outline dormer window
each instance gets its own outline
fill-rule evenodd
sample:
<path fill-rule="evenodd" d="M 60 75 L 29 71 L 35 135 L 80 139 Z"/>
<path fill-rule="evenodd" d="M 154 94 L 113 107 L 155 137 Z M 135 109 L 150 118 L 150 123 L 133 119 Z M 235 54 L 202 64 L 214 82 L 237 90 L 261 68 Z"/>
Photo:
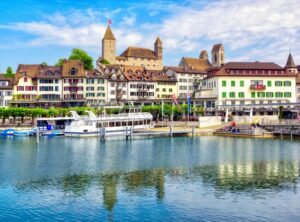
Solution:
<path fill-rule="evenodd" d="M 52 76 L 52 73 L 49 69 L 46 73 L 46 75 L 50 76 L 51 74 Z"/>
<path fill-rule="evenodd" d="M 24 82 L 27 82 L 28 80 L 28 78 L 26 77 L 24 77 Z"/>
<path fill-rule="evenodd" d="M 60 72 L 56 70 L 55 72 L 54 70 L 54 75 L 60 75 Z"/>
<path fill-rule="evenodd" d="M 73 76 L 77 74 L 77 70 L 73 67 L 70 71 L 70 75 L 74 75 Z"/>

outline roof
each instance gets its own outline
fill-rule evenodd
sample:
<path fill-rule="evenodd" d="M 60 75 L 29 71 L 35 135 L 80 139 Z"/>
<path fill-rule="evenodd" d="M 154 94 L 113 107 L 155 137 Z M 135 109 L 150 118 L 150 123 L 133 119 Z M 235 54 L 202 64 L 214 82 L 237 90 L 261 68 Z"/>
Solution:
<path fill-rule="evenodd" d="M 106 77 L 102 74 L 104 73 L 99 72 L 98 70 L 94 69 L 95 70 L 90 70 L 86 71 L 86 77 L 92 79 L 97 79 L 104 78 Z"/>
<path fill-rule="evenodd" d="M 220 43 L 218 44 L 213 45 L 212 52 L 211 50 L 212 53 L 219 52 L 222 48 L 223 50 L 223 45 Z"/>
<path fill-rule="evenodd" d="M 206 70 L 212 67 L 211 66 L 211 65 L 208 59 L 193 58 L 187 57 L 183 57 L 182 60 L 184 64 L 184 65 L 188 66 L 189 69 L 194 70 L 194 69 L 199 70 Z"/>
<path fill-rule="evenodd" d="M 108 26 L 104 35 L 103 40 L 116 40 L 111 29 L 109 25 Z"/>
<path fill-rule="evenodd" d="M 122 82 L 127 81 L 121 69 L 121 66 L 119 65 L 104 65 L 100 67 L 99 68 L 98 72 L 99 71 L 103 77 L 109 80 L 117 81 L 121 81 Z M 112 78 L 114 75 L 114 79 Z"/>
<path fill-rule="evenodd" d="M 122 57 L 133 57 L 137 58 L 154 59 L 158 59 L 158 58 L 155 53 L 155 52 L 151 50 L 146 48 L 134 47 L 129 47 L 119 56 Z"/>
<path fill-rule="evenodd" d="M 158 37 L 160 36 L 158 36 L 155 42 L 155 44 L 163 44 L 160 38 Z"/>
<path fill-rule="evenodd" d="M 23 76 L 26 75 L 28 77 L 33 78 L 31 79 L 36 79 L 40 69 L 42 65 L 40 64 L 20 64 L 17 69 L 15 79 L 13 84 L 17 84 L 19 79 Z"/>
<path fill-rule="evenodd" d="M 37 76 L 37 78 L 52 79 L 58 79 L 62 77 L 62 67 L 58 66 L 42 66 L 44 65 L 40 66 Z"/>
<path fill-rule="evenodd" d="M 72 78 L 81 77 L 85 77 L 86 75 L 83 63 L 79 60 L 64 60 L 62 70 L 62 77 L 69 77 L 71 76 Z M 72 68 L 75 68 L 77 72 L 76 76 L 75 74 L 74 76 L 70 74 L 70 72 Z"/>
<path fill-rule="evenodd" d="M 12 86 L 14 79 L 13 77 L 6 77 L 5 74 L 0 74 L 0 81 L 8 81 L 8 85 L 6 86 L 1 86 L 0 84 L 0 90 L 5 89 L 13 89 L 13 86 Z"/>
<path fill-rule="evenodd" d="M 175 66 L 165 66 L 164 69 L 165 71 L 170 70 L 171 70 L 177 73 L 195 74 L 205 74 L 208 72 L 204 70 L 200 70 L 194 69 L 193 70 L 187 69 L 183 68 L 185 67 Z"/>
<path fill-rule="evenodd" d="M 261 69 L 268 70 L 278 70 L 283 69 L 282 67 L 272 62 L 261 62 L 258 61 L 254 62 L 229 62 L 224 65 L 224 68 L 227 69 L 242 69 L 263 70 Z"/>
<path fill-rule="evenodd" d="M 123 68 L 122 70 L 127 80 L 132 81 L 132 80 L 137 81 L 144 81 L 144 80 L 148 81 L 152 81 L 152 80 L 151 76 L 147 73 L 144 67 L 140 66 L 125 66 L 121 67 Z"/>
<path fill-rule="evenodd" d="M 290 52 L 286 63 L 285 68 L 297 68 L 297 66 L 295 64 L 292 56 Z"/>
<path fill-rule="evenodd" d="M 202 59 L 208 59 L 208 54 L 206 50 L 202 50 L 200 53 L 199 58 Z"/>

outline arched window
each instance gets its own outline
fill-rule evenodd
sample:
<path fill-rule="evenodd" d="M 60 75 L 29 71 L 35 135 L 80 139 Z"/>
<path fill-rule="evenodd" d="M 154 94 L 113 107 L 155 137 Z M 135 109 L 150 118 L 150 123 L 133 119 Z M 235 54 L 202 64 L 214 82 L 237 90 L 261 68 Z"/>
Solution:
<path fill-rule="evenodd" d="M 72 69 L 71 67 L 70 74 L 71 75 L 76 75 L 77 74 L 77 70 L 73 67 Z"/>
<path fill-rule="evenodd" d="M 218 55 L 214 54 L 214 59 L 216 63 L 217 61 L 217 56 Z"/>
<path fill-rule="evenodd" d="M 52 75 L 52 73 L 49 69 L 46 73 L 47 77 L 48 76 Z"/>

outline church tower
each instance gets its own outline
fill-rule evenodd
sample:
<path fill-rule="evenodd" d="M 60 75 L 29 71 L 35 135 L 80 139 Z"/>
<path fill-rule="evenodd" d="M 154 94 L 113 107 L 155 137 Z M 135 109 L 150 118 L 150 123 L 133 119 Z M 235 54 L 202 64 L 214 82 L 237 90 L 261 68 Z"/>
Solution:
<path fill-rule="evenodd" d="M 108 60 L 110 64 L 114 64 L 116 59 L 116 40 L 111 29 L 109 25 L 108 26 L 106 30 L 106 31 L 102 40 L 102 59 Z"/>
<path fill-rule="evenodd" d="M 224 48 L 222 44 L 215 44 L 212 49 L 211 54 L 211 62 L 213 67 L 220 67 L 224 66 L 225 62 L 225 55 Z"/>
<path fill-rule="evenodd" d="M 291 52 L 290 52 L 286 63 L 285 68 L 286 70 L 293 73 L 297 73 L 297 65 L 295 65 Z"/>
<path fill-rule="evenodd" d="M 158 58 L 158 59 L 162 60 L 163 56 L 163 48 L 162 46 L 163 44 L 159 37 L 157 37 L 157 38 L 154 45 L 154 51 L 156 55 Z"/>

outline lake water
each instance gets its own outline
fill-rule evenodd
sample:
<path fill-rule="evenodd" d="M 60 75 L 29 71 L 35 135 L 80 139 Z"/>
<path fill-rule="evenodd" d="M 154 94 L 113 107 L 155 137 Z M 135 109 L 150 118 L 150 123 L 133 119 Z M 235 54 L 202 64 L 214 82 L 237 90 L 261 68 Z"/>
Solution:
<path fill-rule="evenodd" d="M 34 138 L 0 138 L 0 221 L 173 221 L 300 221 L 300 141 L 260 140 L 214 137 L 195 137 L 162 138 L 126 141 L 110 141 L 102 142 L 97 139 L 62 138 L 42 138 L 38 147 Z"/>

